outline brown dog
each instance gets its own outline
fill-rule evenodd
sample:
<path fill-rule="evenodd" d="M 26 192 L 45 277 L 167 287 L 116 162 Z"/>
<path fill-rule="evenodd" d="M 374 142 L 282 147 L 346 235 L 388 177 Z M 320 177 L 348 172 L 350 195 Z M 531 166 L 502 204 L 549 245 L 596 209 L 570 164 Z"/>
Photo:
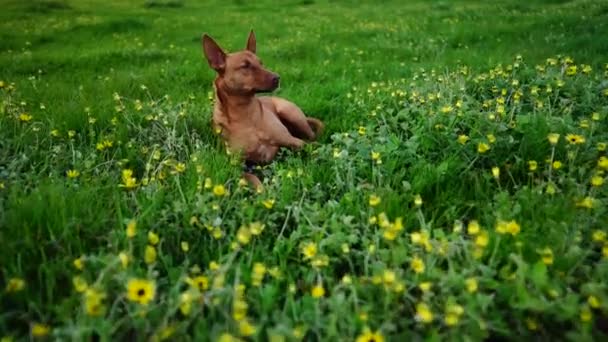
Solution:
<path fill-rule="evenodd" d="M 265 69 L 256 55 L 256 38 L 251 30 L 247 43 L 246 50 L 234 53 L 226 54 L 210 36 L 204 34 L 202 38 L 203 50 L 209 64 L 218 74 L 214 82 L 215 96 L 215 103 L 213 115 L 213 123 L 216 130 L 220 130 L 229 150 L 243 155 L 247 164 L 265 164 L 273 160 L 280 147 L 301 148 L 306 140 L 313 140 L 318 137 L 324 126 L 322 122 L 314 118 L 308 117 L 293 103 L 277 97 L 255 97 L 257 93 L 274 91 L 279 85 L 279 75 Z M 247 169 L 243 176 L 258 189 L 261 185 L 260 179 Z"/>

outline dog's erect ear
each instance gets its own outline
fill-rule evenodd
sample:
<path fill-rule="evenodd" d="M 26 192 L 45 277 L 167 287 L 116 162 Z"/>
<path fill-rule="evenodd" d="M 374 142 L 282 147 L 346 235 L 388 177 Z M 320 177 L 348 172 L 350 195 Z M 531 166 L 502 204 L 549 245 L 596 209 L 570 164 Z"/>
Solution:
<path fill-rule="evenodd" d="M 202 44 L 205 55 L 211 68 L 215 69 L 217 71 L 223 70 L 225 66 L 226 56 L 224 52 L 214 40 L 205 33 L 202 38 Z"/>
<path fill-rule="evenodd" d="M 256 38 L 253 30 L 251 30 L 248 38 L 247 45 L 246 49 L 251 52 L 255 54 L 256 52 Z"/>

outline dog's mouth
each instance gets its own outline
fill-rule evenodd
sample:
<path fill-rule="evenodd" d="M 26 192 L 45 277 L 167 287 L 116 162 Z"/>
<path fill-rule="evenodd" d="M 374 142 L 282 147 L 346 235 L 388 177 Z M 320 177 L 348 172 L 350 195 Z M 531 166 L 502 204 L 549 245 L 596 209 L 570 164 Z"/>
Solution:
<path fill-rule="evenodd" d="M 265 87 L 261 88 L 258 88 L 254 91 L 257 93 L 271 92 L 279 88 L 280 84 L 280 78 L 277 74 L 272 74 L 272 75 L 265 84 Z"/>

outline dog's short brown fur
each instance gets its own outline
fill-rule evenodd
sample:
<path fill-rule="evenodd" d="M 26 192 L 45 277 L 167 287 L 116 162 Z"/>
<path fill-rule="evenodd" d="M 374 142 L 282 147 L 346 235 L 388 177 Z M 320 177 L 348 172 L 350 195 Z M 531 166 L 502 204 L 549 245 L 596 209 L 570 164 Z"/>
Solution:
<path fill-rule="evenodd" d="M 234 53 L 226 54 L 212 38 L 205 34 L 202 38 L 203 50 L 209 64 L 218 74 L 214 82 L 215 96 L 215 103 L 213 115 L 213 124 L 221 133 L 231 151 L 242 153 L 248 163 L 263 164 L 272 161 L 280 147 L 301 148 L 306 140 L 315 140 L 322 131 L 324 126 L 322 122 L 314 118 L 308 117 L 294 104 L 284 99 L 276 97 L 257 97 L 255 93 L 270 92 L 279 86 L 279 76 L 263 67 L 256 54 L 256 39 L 252 30 L 248 38 L 246 50 Z M 261 185 L 260 180 L 253 173 L 245 172 L 244 177 L 258 189 Z"/>

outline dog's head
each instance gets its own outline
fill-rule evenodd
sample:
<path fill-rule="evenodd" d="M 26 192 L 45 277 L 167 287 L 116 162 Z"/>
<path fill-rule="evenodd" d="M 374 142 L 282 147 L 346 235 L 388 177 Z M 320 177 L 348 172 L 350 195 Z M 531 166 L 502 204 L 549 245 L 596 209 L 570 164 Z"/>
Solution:
<path fill-rule="evenodd" d="M 210 67 L 215 69 L 222 81 L 224 89 L 236 95 L 250 95 L 260 92 L 269 92 L 275 90 L 279 85 L 279 75 L 265 69 L 256 54 L 256 40 L 254 32 L 251 31 L 248 38 L 246 50 L 228 54 L 225 53 L 213 39 L 205 33 L 202 38 L 202 44 L 203 50 Z"/>

